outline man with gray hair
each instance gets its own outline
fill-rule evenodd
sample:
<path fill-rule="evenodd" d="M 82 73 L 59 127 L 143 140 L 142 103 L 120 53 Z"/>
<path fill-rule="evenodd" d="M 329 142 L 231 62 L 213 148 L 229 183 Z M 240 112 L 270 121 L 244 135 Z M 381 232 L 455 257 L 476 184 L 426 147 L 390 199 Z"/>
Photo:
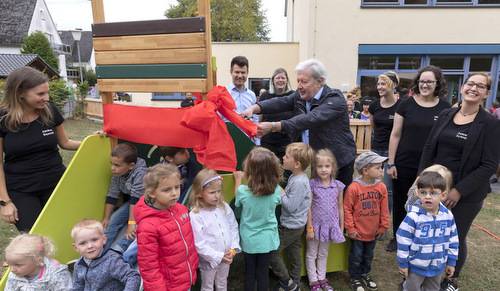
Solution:
<path fill-rule="evenodd" d="M 261 137 L 271 132 L 287 132 L 294 141 L 301 141 L 309 144 L 315 150 L 326 148 L 332 151 L 338 162 L 338 172 L 337 179 L 347 186 L 352 182 L 354 160 L 356 155 L 356 147 L 349 123 L 346 100 L 340 90 L 328 87 L 326 83 L 327 77 L 326 69 L 320 61 L 314 59 L 310 59 L 298 64 L 295 69 L 297 76 L 297 90 L 291 95 L 259 102 L 243 111 L 240 115 L 245 118 L 249 118 L 254 114 L 263 114 L 293 111 L 293 118 L 276 122 L 263 122 L 259 123 L 257 137 Z"/>

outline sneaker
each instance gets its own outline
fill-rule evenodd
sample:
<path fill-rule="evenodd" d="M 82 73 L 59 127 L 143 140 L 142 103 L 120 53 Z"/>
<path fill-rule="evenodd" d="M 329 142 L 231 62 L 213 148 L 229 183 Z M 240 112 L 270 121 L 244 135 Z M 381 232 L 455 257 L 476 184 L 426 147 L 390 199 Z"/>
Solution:
<path fill-rule="evenodd" d="M 320 285 L 319 286 L 319 282 L 315 281 L 317 282 L 310 283 L 310 287 L 311 291 L 322 291 L 322 289 Z"/>
<path fill-rule="evenodd" d="M 441 283 L 440 290 L 441 291 L 457 291 L 459 290 L 457 281 L 455 280 L 450 280 L 446 278 L 445 277 Z"/>
<path fill-rule="evenodd" d="M 364 287 L 362 285 L 360 280 L 352 279 L 350 279 L 350 284 L 353 291 L 365 291 Z"/>
<path fill-rule="evenodd" d="M 497 183 L 498 181 L 499 180 L 495 177 L 494 177 L 490 179 L 490 183 Z"/>
<path fill-rule="evenodd" d="M 387 235 L 387 232 L 383 234 L 378 240 L 378 241 L 382 241 L 386 239 Z"/>
<path fill-rule="evenodd" d="M 276 284 L 273 289 L 273 290 L 278 291 L 299 291 L 300 289 L 298 285 L 290 278 L 289 277 L 288 281 L 283 282 L 279 281 Z"/>
<path fill-rule="evenodd" d="M 386 248 L 386 251 L 391 252 L 396 252 L 397 250 L 397 242 L 395 238 L 392 238 L 389 242 Z"/>
<path fill-rule="evenodd" d="M 378 291 L 378 285 L 373 281 L 369 275 L 365 275 L 367 276 L 363 276 L 362 279 L 363 284 L 370 290 L 376 291 L 377 289 Z"/>
<path fill-rule="evenodd" d="M 325 279 L 326 280 L 321 280 L 319 281 L 320 285 L 320 287 L 321 287 L 323 291 L 335 291 L 335 290 L 332 286 L 328 284 L 327 280 Z"/>
<path fill-rule="evenodd" d="M 404 277 L 402 282 L 398 284 L 398 291 L 404 291 L 404 284 L 406 277 L 405 279 Z"/>

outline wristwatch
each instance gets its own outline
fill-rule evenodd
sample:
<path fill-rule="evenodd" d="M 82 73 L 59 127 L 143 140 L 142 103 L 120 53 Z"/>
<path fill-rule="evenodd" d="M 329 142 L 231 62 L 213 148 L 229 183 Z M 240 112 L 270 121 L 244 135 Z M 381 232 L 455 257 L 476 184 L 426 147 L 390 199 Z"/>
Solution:
<path fill-rule="evenodd" d="M 274 133 L 274 132 L 278 131 L 277 130 L 275 122 L 272 122 L 272 126 L 270 130 L 270 132 Z"/>
<path fill-rule="evenodd" d="M 10 199 L 6 201 L 2 200 L 0 200 L 0 206 L 5 206 L 12 202 L 12 200 Z"/>
<path fill-rule="evenodd" d="M 389 169 L 395 166 L 395 164 L 387 164 L 387 168 Z"/>

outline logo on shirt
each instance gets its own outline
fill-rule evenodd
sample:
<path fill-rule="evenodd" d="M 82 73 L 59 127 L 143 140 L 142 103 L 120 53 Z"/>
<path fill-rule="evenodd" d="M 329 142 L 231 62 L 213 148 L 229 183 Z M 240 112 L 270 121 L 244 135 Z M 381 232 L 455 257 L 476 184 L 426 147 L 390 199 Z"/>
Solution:
<path fill-rule="evenodd" d="M 389 115 L 389 119 L 393 120 L 394 119 L 394 115 Z"/>
<path fill-rule="evenodd" d="M 54 135 L 55 133 L 53 129 L 44 129 L 46 130 L 42 130 L 42 134 L 43 136 L 47 136 Z"/>
<path fill-rule="evenodd" d="M 434 117 L 434 121 L 436 121 L 438 119 L 438 115 L 435 115 Z"/>
<path fill-rule="evenodd" d="M 130 191 L 132 187 L 130 182 L 126 182 L 125 184 L 125 188 L 129 191 Z"/>
<path fill-rule="evenodd" d="M 189 221 L 189 215 L 187 212 L 180 217 L 181 222 L 183 222 L 183 223 L 187 221 L 188 219 Z"/>
<path fill-rule="evenodd" d="M 458 132 L 456 136 L 456 137 L 460 139 L 467 140 L 467 138 L 468 134 L 466 133 Z"/>

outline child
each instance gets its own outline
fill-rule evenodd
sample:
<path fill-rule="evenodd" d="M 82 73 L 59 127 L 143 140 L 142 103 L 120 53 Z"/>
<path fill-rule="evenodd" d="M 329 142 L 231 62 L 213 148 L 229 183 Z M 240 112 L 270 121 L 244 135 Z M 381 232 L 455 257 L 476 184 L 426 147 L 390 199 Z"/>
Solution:
<path fill-rule="evenodd" d="M 139 290 L 141 280 L 138 272 L 130 267 L 124 260 L 120 253 L 112 249 L 104 248 L 107 239 L 102 224 L 98 221 L 94 219 L 83 219 L 76 223 L 71 232 L 73 243 L 73 248 L 82 256 L 75 264 L 73 274 L 74 283 L 73 290 L 127 290 L 134 291 Z"/>
<path fill-rule="evenodd" d="M 120 228 L 128 222 L 128 226 L 125 237 L 119 241 L 115 248 L 123 253 L 135 238 L 135 234 L 136 224 L 133 217 L 133 210 L 135 205 L 144 192 L 143 178 L 147 170 L 146 162 L 142 159 L 137 157 L 137 150 L 135 146 L 130 143 L 120 143 L 112 151 L 110 156 L 111 168 L 113 175 L 106 200 L 105 213 L 102 222 L 107 238 L 106 247 L 109 247 L 113 242 Z M 120 197 L 120 193 L 123 193 L 124 203 L 112 214 L 114 208 Z"/>
<path fill-rule="evenodd" d="M 4 290 L 71 290 L 72 286 L 72 282 L 71 275 L 66 266 L 49 257 L 55 253 L 55 248 L 51 241 L 46 237 L 30 234 L 22 234 L 14 238 L 10 243 L 5 250 L 5 257 L 10 267 L 10 271 Z"/>
<path fill-rule="evenodd" d="M 426 171 L 421 174 L 417 182 L 417 191 L 420 201 L 420 205 L 410 205 L 408 213 L 397 232 L 399 271 L 407 278 L 402 284 L 403 290 L 440 290 L 441 275 L 446 272 L 448 280 L 453 275 L 458 254 L 458 235 L 453 214 L 439 202 L 446 197 L 446 180 L 438 172 Z"/>
<path fill-rule="evenodd" d="M 190 156 L 189 152 L 184 148 L 172 147 L 168 147 L 160 146 L 159 151 L 160 155 L 164 158 L 163 163 L 171 163 L 177 166 L 179 170 L 181 178 L 181 192 L 179 198 L 178 203 L 184 204 L 184 200 L 187 192 L 193 183 L 193 181 L 198 171 L 196 163 Z"/>
<path fill-rule="evenodd" d="M 198 173 L 193 183 L 193 188 L 189 196 L 191 209 L 190 216 L 193 230 L 196 249 L 199 257 L 199 266 L 201 277 L 201 290 L 213 290 L 214 282 L 217 290 L 227 290 L 227 280 L 230 266 L 236 253 L 240 252 L 238 225 L 233 212 L 229 205 L 224 200 L 221 192 L 222 186 L 222 178 L 213 170 L 206 168 Z"/>
<path fill-rule="evenodd" d="M 453 176 L 451 172 L 444 166 L 437 164 L 435 164 L 423 170 L 422 173 L 429 171 L 437 172 L 444 178 L 446 182 L 446 186 L 445 191 L 448 193 L 451 188 L 451 186 L 453 182 Z M 417 189 L 416 182 L 415 180 L 414 186 L 413 186 L 409 189 L 407 201 L 405 204 L 405 208 L 408 213 L 409 206 L 412 205 L 421 205 L 420 200 L 418 196 L 418 192 L 414 191 Z"/>
<path fill-rule="evenodd" d="M 308 176 L 304 172 L 311 163 L 314 158 L 314 152 L 310 146 L 301 142 L 288 144 L 283 159 L 283 168 L 292 172 L 285 189 L 285 193 L 281 195 L 282 212 L 280 217 L 279 236 L 280 244 L 277 250 L 272 252 L 271 260 L 270 264 L 274 273 L 280 281 L 276 283 L 275 289 L 292 290 L 299 290 L 298 283 L 300 282 L 302 266 L 301 254 L 302 236 L 307 220 L 307 216 L 311 203 L 311 190 Z M 290 275 L 280 255 L 281 252 L 287 248 L 287 255 L 290 266 Z"/>
<path fill-rule="evenodd" d="M 241 246 L 244 253 L 245 265 L 245 279 L 244 286 L 246 291 L 253 290 L 257 280 L 257 290 L 260 291 L 268 290 L 269 282 L 269 276 L 268 272 L 271 258 L 271 252 L 277 249 L 279 245 L 278 225 L 275 213 L 276 206 L 281 203 L 281 198 L 280 193 L 283 192 L 278 183 L 283 180 L 283 169 L 279 160 L 272 152 L 264 148 L 256 147 L 247 156 L 244 163 L 244 174 L 248 185 L 241 185 L 243 176 L 243 172 L 234 172 L 235 184 L 235 203 L 236 207 L 242 206 L 242 211 L 240 225 Z"/>
<path fill-rule="evenodd" d="M 196 270 L 198 266 L 198 257 L 195 247 L 193 233 L 187 208 L 181 204 L 177 203 L 180 193 L 180 175 L 177 167 L 171 164 L 157 164 L 149 169 L 144 178 L 145 194 L 139 201 L 134 210 L 134 216 L 138 224 L 137 232 L 138 258 L 139 269 L 142 277 L 145 291 L 154 290 L 189 290 L 196 280 Z"/>
<path fill-rule="evenodd" d="M 360 155 L 355 161 L 355 167 L 362 176 L 355 179 L 345 192 L 344 211 L 345 227 L 351 240 L 348 271 L 350 276 L 350 282 L 351 286 L 354 291 L 364 291 L 361 281 L 370 290 L 378 290 L 378 286 L 368 275 L 371 269 L 371 262 L 373 258 L 373 253 L 376 243 L 376 239 L 380 238 L 387 230 L 390 225 L 387 196 L 388 197 L 386 186 L 379 180 L 383 174 L 382 163 L 388 159 L 373 152 L 367 152 Z"/>
<path fill-rule="evenodd" d="M 311 168 L 312 172 L 312 178 L 310 182 L 312 193 L 312 203 L 308 214 L 307 227 L 307 240 L 306 267 L 309 280 L 312 291 L 322 290 L 329 291 L 335 290 L 328 283 L 326 277 L 326 269 L 330 242 L 337 243 L 341 243 L 346 240 L 343 234 L 344 224 L 343 191 L 345 186 L 342 182 L 335 180 L 335 176 L 337 169 L 337 162 L 332 152 L 327 149 L 322 149 L 317 152 Z"/>

